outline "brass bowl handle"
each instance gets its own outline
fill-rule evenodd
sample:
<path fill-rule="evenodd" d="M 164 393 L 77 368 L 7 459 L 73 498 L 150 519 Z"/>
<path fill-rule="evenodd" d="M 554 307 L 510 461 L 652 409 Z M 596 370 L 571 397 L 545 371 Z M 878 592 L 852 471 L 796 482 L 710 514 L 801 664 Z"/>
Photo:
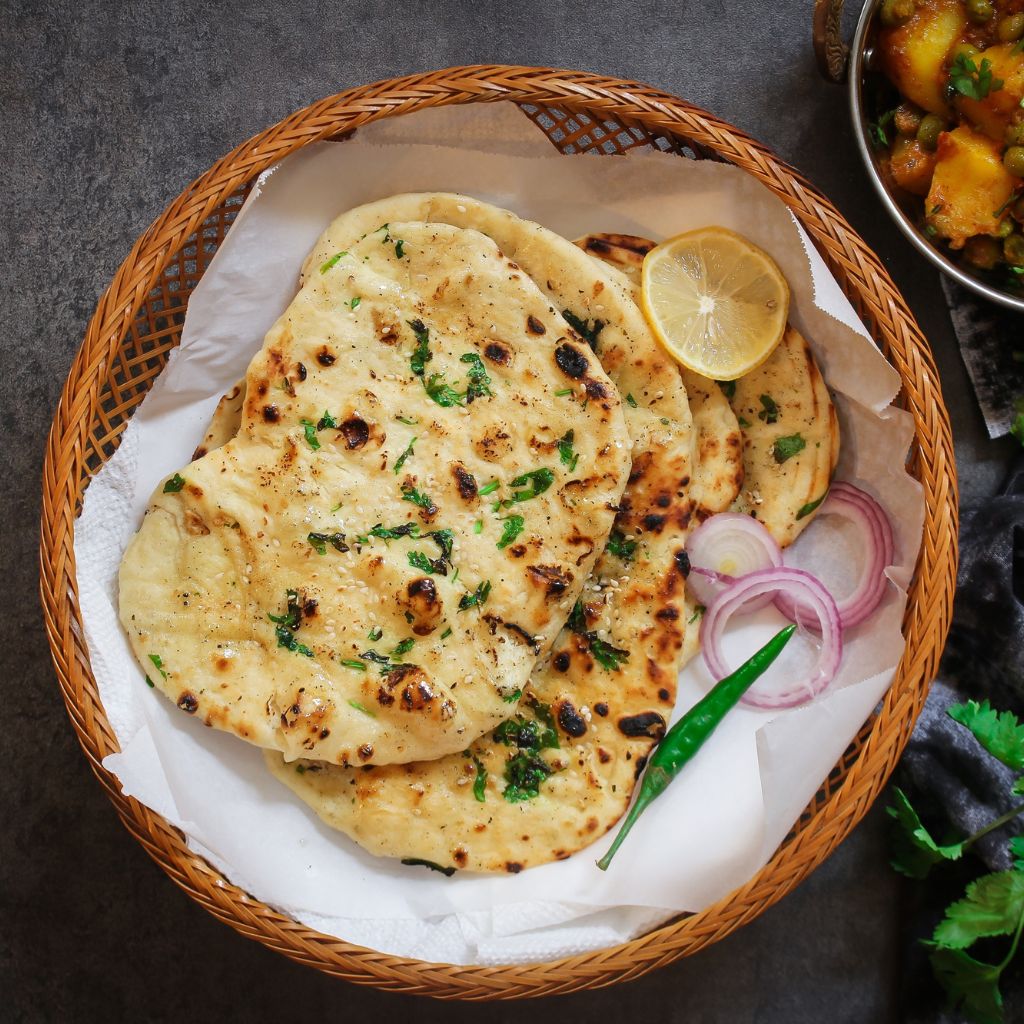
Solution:
<path fill-rule="evenodd" d="M 841 36 L 841 19 L 844 0 L 815 0 L 812 34 L 814 50 L 819 70 L 823 77 L 830 82 L 841 82 L 845 76 L 849 50 Z"/>

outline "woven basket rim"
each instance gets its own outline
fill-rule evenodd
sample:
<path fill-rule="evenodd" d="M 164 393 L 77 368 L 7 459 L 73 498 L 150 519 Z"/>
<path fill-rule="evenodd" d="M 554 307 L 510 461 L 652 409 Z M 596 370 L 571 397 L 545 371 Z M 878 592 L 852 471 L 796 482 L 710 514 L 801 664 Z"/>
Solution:
<path fill-rule="evenodd" d="M 313 103 L 236 147 L 181 193 L 138 239 L 101 298 L 68 375 L 48 438 L 44 467 L 40 547 L 41 593 L 45 623 L 59 685 L 84 754 L 126 827 L 178 885 L 214 915 L 243 934 L 304 963 L 355 982 L 445 998 L 486 999 L 546 995 L 602 986 L 636 977 L 718 940 L 761 913 L 820 864 L 864 815 L 886 781 L 911 732 L 935 672 L 949 626 L 957 558 L 957 487 L 949 422 L 929 346 L 881 262 L 822 194 L 762 145 L 720 119 L 665 92 L 640 83 L 573 70 L 505 65 L 475 65 L 414 74 L 357 87 Z M 370 122 L 434 106 L 503 100 L 583 112 L 694 143 L 753 174 L 793 211 L 838 279 L 852 291 L 867 327 L 901 374 L 904 401 L 914 417 L 916 453 L 911 465 L 925 488 L 926 530 L 904 625 L 905 652 L 893 684 L 856 757 L 832 795 L 751 880 L 705 910 L 675 920 L 619 946 L 543 963 L 492 966 L 440 964 L 371 951 L 300 925 L 240 890 L 188 849 L 181 834 L 157 814 L 120 792 L 116 778 L 99 763 L 117 745 L 92 678 L 77 599 L 73 544 L 75 520 L 90 473 L 85 456 L 104 381 L 135 316 L 172 257 L 233 192 L 303 145 L 341 135 Z"/>

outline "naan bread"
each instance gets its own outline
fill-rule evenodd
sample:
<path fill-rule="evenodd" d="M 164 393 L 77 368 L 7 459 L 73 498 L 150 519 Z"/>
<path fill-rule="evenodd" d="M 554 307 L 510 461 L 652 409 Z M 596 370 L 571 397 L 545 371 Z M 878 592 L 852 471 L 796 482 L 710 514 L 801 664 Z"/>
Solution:
<path fill-rule="evenodd" d="M 742 452 L 743 441 L 737 419 L 720 387 L 714 382 L 681 366 L 679 371 L 686 389 L 697 442 L 695 465 L 689 492 L 699 520 L 728 509 L 739 493 L 744 475 Z M 589 235 L 576 240 L 576 245 L 616 271 L 619 286 L 638 304 L 643 258 L 655 243 L 637 236 L 607 233 Z"/>
<path fill-rule="evenodd" d="M 682 615 L 683 579 L 675 561 L 696 518 L 689 488 L 693 468 L 694 438 L 687 400 L 675 369 L 634 307 L 628 334 L 608 321 L 598 335 L 598 353 L 621 394 L 635 396 L 626 413 L 633 441 L 633 466 L 612 537 L 577 608 L 549 654 L 534 669 L 519 716 L 459 754 L 428 762 L 352 770 L 308 760 L 292 766 L 271 752 L 266 757 L 272 772 L 329 823 L 377 855 L 426 860 L 444 867 L 511 872 L 570 855 L 605 833 L 624 812 L 650 749 L 663 734 L 672 709 L 686 619 Z M 610 277 L 590 300 L 558 290 L 554 265 L 548 293 L 560 308 L 573 298 L 578 317 L 606 317 L 613 303 Z M 503 246 L 532 275 L 536 270 L 526 238 L 505 235 Z M 585 256 L 566 241 L 565 264 Z M 343 233 L 320 252 L 345 244 Z M 428 215 L 448 217 L 434 203 Z M 474 201 L 452 196 L 459 206 Z M 373 217 L 393 213 L 380 208 Z"/>
<path fill-rule="evenodd" d="M 696 424 L 700 424 L 701 454 L 713 456 L 699 460 L 707 469 L 694 481 L 720 497 L 735 486 L 733 510 L 751 515 L 761 521 L 781 546 L 789 546 L 811 521 L 827 490 L 839 456 L 839 425 L 827 388 L 807 341 L 790 325 L 777 349 L 765 363 L 737 380 L 729 401 L 733 415 L 727 423 L 720 408 L 726 400 L 717 386 L 681 367 Z M 658 244 L 640 236 L 600 233 L 579 238 L 576 245 L 618 269 L 639 289 L 644 256 Z M 715 436 L 728 438 L 723 450 L 732 456 L 731 438 L 737 421 L 743 437 L 742 466 L 738 472 L 720 457 L 723 449 L 715 445 Z"/>
<path fill-rule="evenodd" d="M 121 565 L 119 611 L 137 656 L 153 683 L 187 713 L 287 757 L 312 756 L 337 763 L 392 763 L 456 752 L 508 716 L 537 659 L 555 637 L 608 535 L 629 468 L 629 441 L 617 392 L 586 345 L 576 339 L 530 278 L 481 233 L 441 224 L 399 223 L 393 223 L 319 263 L 249 366 L 239 435 L 180 471 L 157 494 Z M 593 287 L 592 275 L 575 281 L 581 292 Z"/>

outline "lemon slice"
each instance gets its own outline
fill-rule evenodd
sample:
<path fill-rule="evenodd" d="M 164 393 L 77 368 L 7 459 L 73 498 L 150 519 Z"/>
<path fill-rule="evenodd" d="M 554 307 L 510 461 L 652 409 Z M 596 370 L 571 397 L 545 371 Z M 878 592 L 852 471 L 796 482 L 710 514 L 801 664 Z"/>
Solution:
<path fill-rule="evenodd" d="M 778 266 L 766 253 L 735 232 L 719 227 L 708 227 L 679 235 L 650 250 L 643 263 L 641 301 L 645 315 L 663 346 L 685 367 L 714 380 L 734 380 L 763 363 L 780 342 L 787 323 L 790 289 Z"/>

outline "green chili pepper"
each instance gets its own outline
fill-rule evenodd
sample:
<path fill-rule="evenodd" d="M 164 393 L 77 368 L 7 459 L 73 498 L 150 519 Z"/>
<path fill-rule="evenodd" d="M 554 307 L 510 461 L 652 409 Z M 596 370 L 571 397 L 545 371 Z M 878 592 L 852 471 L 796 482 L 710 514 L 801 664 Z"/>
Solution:
<path fill-rule="evenodd" d="M 597 864 L 601 870 L 606 870 L 618 849 L 645 808 L 659 796 L 682 768 L 692 758 L 723 719 L 755 681 L 766 671 L 788 642 L 797 627 L 792 624 L 783 629 L 736 671 L 719 682 L 669 730 L 651 757 L 634 803 L 608 852 Z"/>

